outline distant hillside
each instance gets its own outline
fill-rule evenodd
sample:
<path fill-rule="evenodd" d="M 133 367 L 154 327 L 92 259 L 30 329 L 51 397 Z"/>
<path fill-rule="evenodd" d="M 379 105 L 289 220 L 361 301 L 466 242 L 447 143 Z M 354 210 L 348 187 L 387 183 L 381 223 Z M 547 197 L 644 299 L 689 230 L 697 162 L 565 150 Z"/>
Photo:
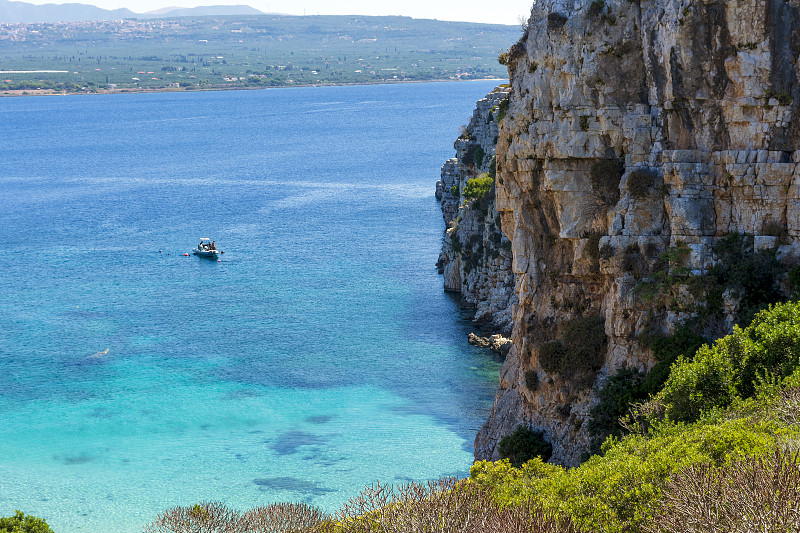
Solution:
<path fill-rule="evenodd" d="M 137 13 L 125 8 L 110 10 L 104 9 L 88 4 L 74 3 L 37 5 L 24 2 L 5 0 L 0 0 L 0 23 L 44 23 L 90 21 L 113 20 L 127 18 L 136 18 L 141 19 L 188 16 L 216 16 L 255 15 L 264 13 L 246 5 L 220 5 L 190 8 L 167 8 L 147 13 Z"/>
<path fill-rule="evenodd" d="M 402 17 L 249 15 L 177 16 L 159 10 L 157 19 L 132 18 L 84 22 L 0 24 L 0 96 L 6 91 L 64 92 L 223 89 L 440 80 L 506 79 L 508 69 L 497 61 L 498 55 L 519 37 L 519 26 L 440 21 Z"/>
<path fill-rule="evenodd" d="M 203 6 L 192 8 L 167 8 L 135 15 L 138 18 L 159 18 L 189 16 L 225 16 L 248 15 L 259 15 L 264 13 L 256 9 L 246 5 L 215 5 L 211 6 Z"/>
<path fill-rule="evenodd" d="M 135 17 L 137 15 L 128 9 L 107 10 L 90 5 L 77 3 L 36 5 L 23 2 L 0 0 L 0 23 L 35 22 L 69 22 L 85 20 L 105 20 Z"/>

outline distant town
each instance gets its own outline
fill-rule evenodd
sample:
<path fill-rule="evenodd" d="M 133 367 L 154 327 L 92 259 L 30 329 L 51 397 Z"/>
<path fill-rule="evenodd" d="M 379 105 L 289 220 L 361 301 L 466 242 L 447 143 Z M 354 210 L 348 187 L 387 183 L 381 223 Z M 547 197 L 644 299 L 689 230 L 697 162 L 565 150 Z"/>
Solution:
<path fill-rule="evenodd" d="M 0 95 L 214 89 L 498 78 L 507 76 L 505 68 L 496 61 L 499 53 L 519 36 L 518 27 L 415 19 L 403 17 L 374 17 L 250 15 L 48 23 L 0 23 Z"/>

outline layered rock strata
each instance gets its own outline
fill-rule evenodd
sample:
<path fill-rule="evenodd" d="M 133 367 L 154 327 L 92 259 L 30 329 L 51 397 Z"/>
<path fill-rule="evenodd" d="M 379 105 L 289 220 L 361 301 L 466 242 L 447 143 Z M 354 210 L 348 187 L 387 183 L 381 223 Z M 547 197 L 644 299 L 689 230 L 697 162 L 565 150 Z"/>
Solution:
<path fill-rule="evenodd" d="M 504 113 L 509 89 L 499 88 L 478 102 L 471 120 L 455 143 L 457 156 L 447 161 L 442 168 L 441 178 L 436 185 L 436 196 L 441 202 L 443 216 L 446 226 L 441 253 L 437 265 L 444 278 L 444 290 L 460 292 L 463 307 L 474 309 L 474 321 L 491 330 L 510 333 L 512 320 L 511 307 L 514 296 L 514 285 L 510 241 L 501 230 L 499 214 L 495 208 L 493 186 L 482 200 L 466 198 L 467 182 L 474 178 L 495 172 L 495 148 L 498 137 L 498 119 Z"/>
<path fill-rule="evenodd" d="M 514 297 L 509 297 L 513 345 L 502 368 L 494 408 L 475 441 L 476 459 L 498 459 L 497 442 L 521 423 L 542 429 L 554 446 L 553 461 L 574 466 L 588 450 L 588 415 L 606 378 L 624 368 L 648 370 L 654 363 L 650 350 L 638 340 L 646 328 L 668 333 L 693 313 L 644 300 L 635 288 L 653 276 L 666 249 L 684 248 L 683 263 L 690 273 L 704 274 L 718 261 L 713 244 L 731 233 L 751 234 L 757 249 L 777 248 L 777 256 L 786 263 L 796 261 L 800 247 L 800 136 L 798 65 L 800 46 L 800 0 L 707 1 L 665 0 L 544 0 L 535 3 L 524 37 L 507 52 L 511 82 L 508 111 L 499 122 L 495 203 L 500 223 L 487 215 L 482 227 L 499 226 L 511 242 L 513 276 L 491 263 L 464 275 L 463 257 L 443 250 L 445 284 L 494 317 L 504 316 L 495 304 L 501 299 L 487 298 L 479 279 L 514 279 Z M 599 320 L 605 333 L 600 359 L 587 377 L 552 370 L 553 340 L 563 339 L 570 324 L 580 319 Z M 467 208 L 446 189 L 472 173 L 464 163 L 468 140 L 458 141 L 459 158 L 444 165 L 441 191 L 450 213 L 461 212 L 460 224 L 447 230 L 466 242 L 476 233 L 464 234 Z M 485 121 L 487 101 L 477 110 L 470 127 Z M 735 297 L 725 299 L 728 317 L 736 311 Z M 536 387 L 526 386 L 526 374 L 535 376 Z"/>

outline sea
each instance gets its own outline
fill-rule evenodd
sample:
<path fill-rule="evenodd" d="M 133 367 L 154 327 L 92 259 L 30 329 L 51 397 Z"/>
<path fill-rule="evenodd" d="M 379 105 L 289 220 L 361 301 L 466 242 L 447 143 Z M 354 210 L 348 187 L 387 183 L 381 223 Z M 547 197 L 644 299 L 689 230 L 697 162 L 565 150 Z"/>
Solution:
<path fill-rule="evenodd" d="M 453 142 L 478 101 L 499 82 L 478 81 L 212 92 L 0 98 L 0 492 L 0 517 L 19 510 L 45 519 L 56 533 L 124 533 L 140 531 L 166 508 L 214 501 L 241 511 L 274 502 L 305 502 L 332 513 L 371 482 L 402 483 L 469 474 L 475 434 L 489 413 L 500 363 L 491 353 L 467 345 L 471 324 L 455 296 L 445 293 L 436 266 L 444 225 L 433 190 L 443 162 L 454 155 Z M 190 254 L 202 236 L 212 238 L 223 252 L 218 262 Z"/>

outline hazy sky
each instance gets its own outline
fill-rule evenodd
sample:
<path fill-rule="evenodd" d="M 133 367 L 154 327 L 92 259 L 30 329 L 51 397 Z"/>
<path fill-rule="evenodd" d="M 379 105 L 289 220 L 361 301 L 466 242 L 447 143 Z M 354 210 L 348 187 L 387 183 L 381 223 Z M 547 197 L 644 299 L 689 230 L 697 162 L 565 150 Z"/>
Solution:
<path fill-rule="evenodd" d="M 89 4 L 108 9 L 126 7 L 136 12 L 145 12 L 170 6 L 183 7 L 192 7 L 202 5 L 245 4 L 265 12 L 275 12 L 291 14 L 374 15 L 402 15 L 417 18 L 424 18 L 506 24 L 517 24 L 520 15 L 529 16 L 533 0 L 502 0 L 498 2 L 471 0 L 408 0 L 397 2 L 383 2 L 372 0 L 168 0 L 71 0 L 69 1 Z M 39 4 L 52 3 L 67 3 L 62 0 L 23 0 L 29 3 Z"/>

